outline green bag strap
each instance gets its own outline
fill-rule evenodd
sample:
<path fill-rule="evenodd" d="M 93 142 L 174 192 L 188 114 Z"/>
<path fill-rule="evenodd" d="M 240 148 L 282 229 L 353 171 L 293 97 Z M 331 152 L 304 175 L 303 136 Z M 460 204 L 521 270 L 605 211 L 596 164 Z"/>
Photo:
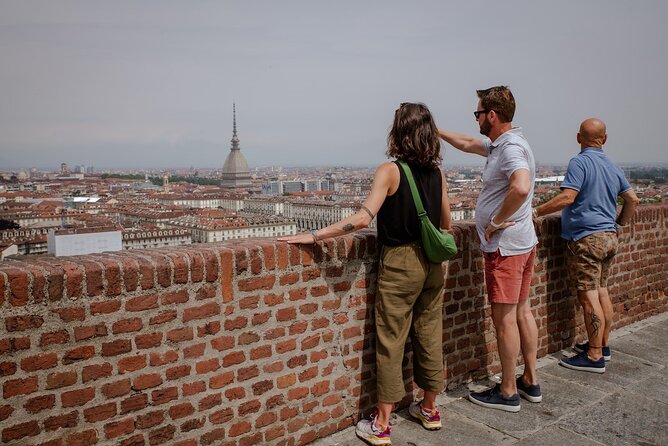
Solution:
<path fill-rule="evenodd" d="M 397 160 L 397 162 L 402 168 L 407 178 L 418 214 L 418 218 L 422 218 L 422 217 L 427 215 L 425 211 L 411 171 L 409 167 L 405 161 L 401 160 Z"/>

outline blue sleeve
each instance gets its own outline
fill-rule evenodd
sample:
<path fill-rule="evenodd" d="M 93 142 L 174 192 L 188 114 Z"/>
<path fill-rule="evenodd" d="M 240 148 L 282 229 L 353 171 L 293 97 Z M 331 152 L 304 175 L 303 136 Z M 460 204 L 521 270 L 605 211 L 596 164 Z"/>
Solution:
<path fill-rule="evenodd" d="M 504 148 L 500 161 L 500 171 L 509 179 L 516 170 L 521 169 L 525 169 L 530 170 L 527 154 L 523 148 L 517 145 L 510 145 Z"/>
<path fill-rule="evenodd" d="M 577 158 L 574 158 L 570 160 L 565 177 L 563 181 L 560 186 L 561 189 L 566 188 L 572 189 L 578 191 L 580 191 L 585 179 L 585 172 L 584 168 Z"/>
<path fill-rule="evenodd" d="M 625 177 L 624 173 L 619 168 L 620 174 L 619 181 L 620 179 L 619 191 L 618 195 L 623 193 L 631 189 L 631 186 Z"/>

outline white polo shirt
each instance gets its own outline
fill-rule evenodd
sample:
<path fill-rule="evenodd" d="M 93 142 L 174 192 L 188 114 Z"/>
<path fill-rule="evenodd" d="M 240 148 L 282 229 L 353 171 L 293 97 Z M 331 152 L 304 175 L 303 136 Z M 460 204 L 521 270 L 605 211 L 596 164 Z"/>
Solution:
<path fill-rule="evenodd" d="M 484 148 L 488 155 L 483 175 L 483 187 L 478 199 L 476 207 L 476 227 L 481 243 L 481 249 L 485 252 L 495 252 L 499 250 L 501 255 L 505 256 L 518 255 L 530 252 L 537 243 L 537 239 L 532 219 L 532 200 L 534 191 L 535 173 L 535 163 L 532 151 L 520 128 L 515 127 L 499 136 L 493 143 L 487 138 L 484 143 Z M 494 232 L 489 243 L 484 239 L 485 229 L 501 207 L 509 187 L 511 175 L 518 169 L 527 169 L 530 174 L 531 185 L 529 194 L 518 210 L 506 221 L 516 221 L 515 225 Z"/>

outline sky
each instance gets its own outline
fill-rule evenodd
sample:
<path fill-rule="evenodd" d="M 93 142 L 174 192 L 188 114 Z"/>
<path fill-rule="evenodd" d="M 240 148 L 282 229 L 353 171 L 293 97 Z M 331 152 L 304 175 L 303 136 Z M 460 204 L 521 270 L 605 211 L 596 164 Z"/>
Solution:
<path fill-rule="evenodd" d="M 662 134 L 668 102 L 668 2 L 664 0 L 565 0 L 554 2 L 530 0 L 426 1 L 361 0 L 319 1 L 194 1 L 0 0 L 0 171 L 32 168 L 57 169 L 62 162 L 108 168 L 222 167 L 229 150 L 232 133 L 232 104 L 236 101 L 238 133 L 241 148 L 251 168 L 267 166 L 373 166 L 385 161 L 386 140 L 395 110 L 400 102 L 425 102 L 439 127 L 481 137 L 472 113 L 478 104 L 475 90 L 497 85 L 509 85 L 518 104 L 513 124 L 522 127 L 540 165 L 565 164 L 580 149 L 575 138 L 581 120 L 591 117 L 603 118 L 608 127 L 607 154 L 618 163 L 668 163 Z M 482 158 L 460 152 L 443 142 L 444 165 L 483 164 Z"/>

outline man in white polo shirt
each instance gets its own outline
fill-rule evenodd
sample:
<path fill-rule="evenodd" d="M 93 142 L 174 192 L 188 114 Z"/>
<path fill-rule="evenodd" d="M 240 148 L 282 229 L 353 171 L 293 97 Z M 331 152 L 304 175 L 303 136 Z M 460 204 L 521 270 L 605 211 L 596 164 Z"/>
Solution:
<path fill-rule="evenodd" d="M 483 186 L 476 205 L 476 226 L 484 256 L 486 286 L 497 336 L 497 343 L 502 369 L 502 383 L 487 391 L 470 393 L 469 399 L 478 405 L 513 412 L 520 411 L 520 395 L 532 402 L 540 402 L 542 397 L 536 374 L 536 363 L 538 331 L 528 298 L 535 257 L 536 236 L 532 220 L 532 201 L 535 176 L 535 165 L 532 151 L 520 128 L 511 126 L 515 110 L 515 100 L 509 88 L 504 85 L 477 91 L 479 101 L 474 115 L 482 133 L 489 139 L 482 140 L 462 134 L 439 130 L 440 137 L 459 150 L 484 156 L 487 160 L 483 174 Z M 515 369 L 520 349 L 525 363 L 523 376 L 515 378 Z"/>

